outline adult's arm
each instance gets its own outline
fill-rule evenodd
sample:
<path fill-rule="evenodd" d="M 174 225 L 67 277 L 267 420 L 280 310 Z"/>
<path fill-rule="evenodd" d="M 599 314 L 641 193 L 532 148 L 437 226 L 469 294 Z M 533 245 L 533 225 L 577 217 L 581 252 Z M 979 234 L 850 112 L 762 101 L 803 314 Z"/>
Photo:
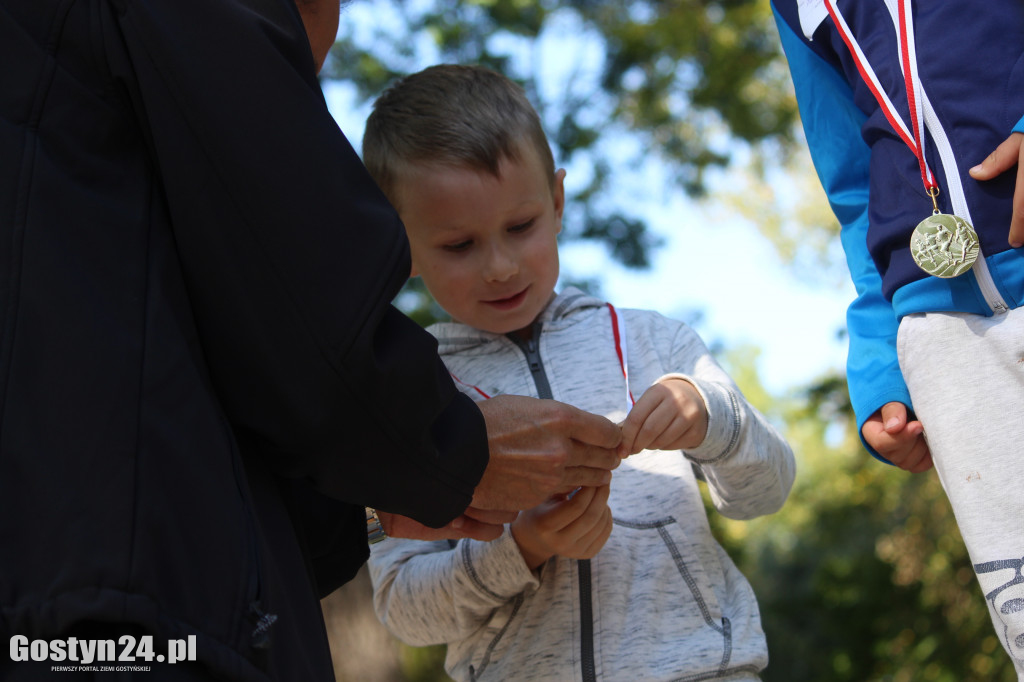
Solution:
<path fill-rule="evenodd" d="M 437 355 L 433 339 L 389 305 L 410 270 L 408 246 L 399 220 L 328 113 L 299 14 L 289 0 L 109 0 L 119 13 L 119 29 L 130 63 L 111 65 L 130 91 L 152 146 L 163 189 L 153 197 L 155 215 L 166 203 L 204 355 L 214 387 L 234 428 L 250 442 L 263 442 L 262 457 L 278 474 L 310 480 L 319 490 L 338 499 L 401 513 L 433 526 L 446 524 L 468 505 L 487 462 L 486 434 L 480 410 L 455 390 Z"/>
<path fill-rule="evenodd" d="M 869 417 L 889 402 L 900 402 L 912 409 L 909 393 L 899 368 L 896 347 L 898 321 L 891 305 L 882 294 L 881 277 L 867 249 L 870 150 L 859 133 L 866 116 L 854 103 L 851 89 L 841 73 L 810 49 L 798 33 L 799 27 L 790 26 L 773 4 L 773 9 L 794 84 L 803 126 L 813 162 L 832 209 L 841 225 L 841 240 L 857 295 L 847 311 L 849 342 L 847 374 L 850 395 L 859 433 Z M 865 442 L 865 446 L 877 459 L 886 460 Z"/>
<path fill-rule="evenodd" d="M 132 63 L 122 66 L 148 129 L 163 187 L 175 238 L 211 378 L 234 427 L 282 475 L 306 479 L 331 497 L 408 516 L 435 528 L 450 522 L 468 506 L 510 510 L 531 506 L 557 489 L 604 482 L 617 462 L 618 430 L 608 421 L 558 404 L 508 399 L 478 407 L 457 391 L 436 353 L 435 339 L 389 305 L 411 269 L 404 227 L 328 113 L 299 16 L 290 0 L 111 0 L 120 10 L 120 27 Z M 191 36 L 186 49 L 179 49 L 181 35 Z"/>

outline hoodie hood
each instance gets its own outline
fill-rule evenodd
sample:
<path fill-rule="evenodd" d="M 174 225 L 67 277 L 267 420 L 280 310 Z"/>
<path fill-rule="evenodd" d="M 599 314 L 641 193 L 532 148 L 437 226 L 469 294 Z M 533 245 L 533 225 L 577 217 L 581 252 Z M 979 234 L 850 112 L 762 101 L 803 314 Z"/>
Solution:
<path fill-rule="evenodd" d="M 483 354 L 497 351 L 508 336 L 480 330 L 458 322 L 445 322 L 432 325 L 427 329 L 438 341 L 440 355 L 455 353 Z M 540 322 L 545 329 L 554 330 L 565 328 L 578 322 L 580 312 L 605 307 L 605 302 L 589 295 L 574 287 L 567 287 L 550 302 L 534 323 Z"/>

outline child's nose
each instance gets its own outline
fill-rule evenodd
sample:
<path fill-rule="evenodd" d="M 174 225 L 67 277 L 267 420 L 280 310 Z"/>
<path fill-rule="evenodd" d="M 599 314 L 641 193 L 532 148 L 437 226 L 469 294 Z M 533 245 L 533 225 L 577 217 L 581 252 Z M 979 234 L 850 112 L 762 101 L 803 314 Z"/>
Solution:
<path fill-rule="evenodd" d="M 495 247 L 490 251 L 485 268 L 485 277 L 487 281 L 498 282 L 506 281 L 518 273 L 518 262 L 514 254 L 507 249 L 502 247 Z"/>

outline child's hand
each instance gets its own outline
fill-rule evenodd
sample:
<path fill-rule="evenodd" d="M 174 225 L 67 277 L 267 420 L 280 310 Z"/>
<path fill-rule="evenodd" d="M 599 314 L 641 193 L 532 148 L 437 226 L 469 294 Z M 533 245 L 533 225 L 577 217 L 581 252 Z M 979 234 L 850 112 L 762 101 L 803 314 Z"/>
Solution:
<path fill-rule="evenodd" d="M 606 542 L 612 530 L 612 515 L 607 504 L 610 490 L 609 484 L 597 487 L 582 487 L 571 498 L 565 495 L 556 495 L 539 506 L 521 512 L 511 526 L 512 535 L 531 570 L 539 567 L 552 556 L 560 556 L 577 559 L 588 559 L 596 555 Z"/>
<path fill-rule="evenodd" d="M 1013 210 L 1009 232 L 1008 241 L 1014 248 L 1020 247 L 1024 242 L 1024 133 L 1013 133 L 1002 143 L 980 164 L 970 169 L 970 176 L 977 180 L 989 180 L 1016 166 L 1018 167 L 1013 203 Z"/>
<path fill-rule="evenodd" d="M 654 384 L 635 403 L 622 425 L 623 442 L 629 454 L 635 454 L 647 448 L 665 450 L 695 448 L 702 443 L 707 432 L 708 416 L 704 401 L 693 385 L 686 380 L 673 378 Z"/>
<path fill-rule="evenodd" d="M 899 402 L 889 402 L 868 418 L 862 428 L 862 432 L 865 442 L 894 465 L 913 473 L 919 473 L 930 469 L 933 465 L 929 449 L 923 435 L 923 426 L 920 421 L 908 421 L 906 406 Z"/>

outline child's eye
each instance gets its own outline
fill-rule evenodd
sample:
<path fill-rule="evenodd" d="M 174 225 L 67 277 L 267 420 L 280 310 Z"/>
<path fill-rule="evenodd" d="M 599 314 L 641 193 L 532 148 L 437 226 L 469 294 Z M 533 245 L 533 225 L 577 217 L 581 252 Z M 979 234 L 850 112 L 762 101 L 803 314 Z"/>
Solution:
<path fill-rule="evenodd" d="M 513 226 L 507 230 L 514 233 L 519 232 L 523 232 L 527 230 L 534 225 L 536 219 L 532 218 L 527 221 Z"/>
<path fill-rule="evenodd" d="M 463 241 L 445 245 L 442 247 L 445 251 L 454 252 L 459 252 L 467 250 L 472 244 L 472 240 L 465 240 Z"/>

